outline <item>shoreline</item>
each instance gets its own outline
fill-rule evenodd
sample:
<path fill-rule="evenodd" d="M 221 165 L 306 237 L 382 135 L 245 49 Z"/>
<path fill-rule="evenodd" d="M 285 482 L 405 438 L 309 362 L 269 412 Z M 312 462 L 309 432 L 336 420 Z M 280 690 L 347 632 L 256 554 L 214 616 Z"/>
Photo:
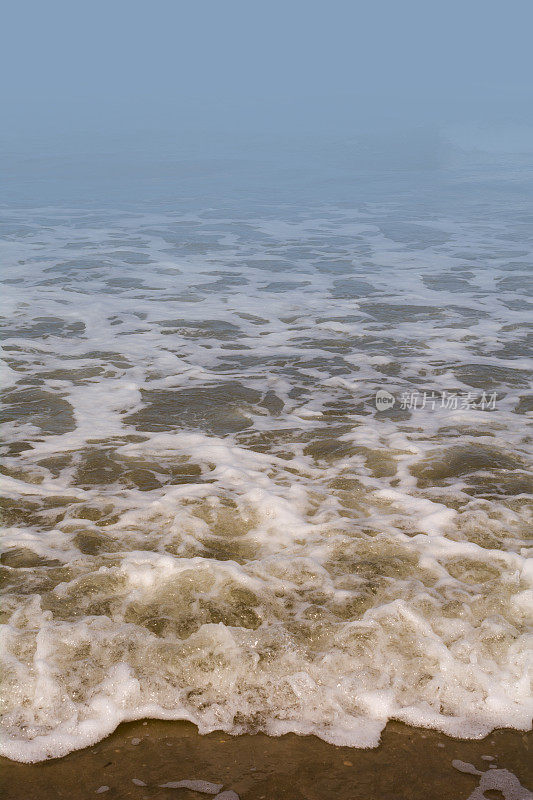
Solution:
<path fill-rule="evenodd" d="M 471 764 L 480 772 L 504 768 L 517 777 L 524 788 L 533 789 L 533 733 L 504 729 L 494 731 L 482 740 L 453 739 L 433 730 L 414 728 L 395 722 L 388 723 L 377 748 L 367 750 L 331 745 L 313 736 L 249 734 L 234 737 L 220 732 L 200 736 L 192 723 L 171 721 L 141 720 L 122 724 L 111 735 L 92 746 L 60 758 L 32 764 L 0 759 L 2 796 L 6 800 L 48 800 L 66 798 L 80 800 L 101 796 L 107 800 L 127 798 L 196 800 L 209 796 L 188 789 L 162 788 L 160 784 L 183 780 L 201 780 L 224 785 L 224 790 L 234 790 L 242 800 L 397 800 L 467 800 L 479 784 L 480 776 L 461 771 L 451 762 L 459 761 Z M 488 796 L 506 797 L 498 792 Z"/>

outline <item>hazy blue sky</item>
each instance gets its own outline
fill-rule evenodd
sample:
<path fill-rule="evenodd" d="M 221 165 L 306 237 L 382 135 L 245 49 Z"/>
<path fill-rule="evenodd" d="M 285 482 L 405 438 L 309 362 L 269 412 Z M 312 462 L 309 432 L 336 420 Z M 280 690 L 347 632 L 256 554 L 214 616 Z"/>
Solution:
<path fill-rule="evenodd" d="M 478 123 L 487 126 L 529 126 L 533 119 L 533 59 L 532 54 L 533 2 L 526 0 L 373 0 L 362 2 L 295 0 L 93 0 L 10 0 L 4 6 L 1 37 L 3 133 L 11 136 L 92 131 L 117 133 L 137 131 L 221 132 L 341 134 L 381 129 Z"/>

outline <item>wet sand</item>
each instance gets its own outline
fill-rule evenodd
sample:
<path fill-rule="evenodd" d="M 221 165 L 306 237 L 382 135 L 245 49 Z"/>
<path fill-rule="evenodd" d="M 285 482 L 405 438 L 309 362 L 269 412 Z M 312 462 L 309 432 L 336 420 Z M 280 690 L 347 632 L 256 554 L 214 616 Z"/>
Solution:
<path fill-rule="evenodd" d="M 533 788 L 532 734 L 506 730 L 495 731 L 482 741 L 455 740 L 433 731 L 414 729 L 398 723 L 390 723 L 384 732 L 381 745 L 373 750 L 358 750 L 330 745 L 314 737 L 285 736 L 275 739 L 261 734 L 233 737 L 219 732 L 199 737 L 196 727 L 188 723 L 152 721 L 123 724 L 110 736 L 96 745 L 58 759 L 32 765 L 0 760 L 3 800 L 50 800 L 57 798 L 79 799 L 100 797 L 110 800 L 116 798 L 198 800 L 210 796 L 181 788 L 160 788 L 159 784 L 186 779 L 211 781 L 237 793 L 243 800 L 414 800 L 466 800 L 479 784 L 479 776 L 458 771 L 451 763 L 455 759 L 473 764 L 480 772 L 496 766 L 514 773 L 524 787 Z M 504 798 L 499 791 L 490 790 L 485 798 Z"/>

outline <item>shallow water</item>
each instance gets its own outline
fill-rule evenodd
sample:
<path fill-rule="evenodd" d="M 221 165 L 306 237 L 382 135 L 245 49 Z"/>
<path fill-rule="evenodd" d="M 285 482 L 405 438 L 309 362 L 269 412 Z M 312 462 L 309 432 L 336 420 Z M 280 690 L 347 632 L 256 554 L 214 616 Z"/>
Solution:
<path fill-rule="evenodd" d="M 330 203 L 242 205 L 200 210 L 14 208 L 4 213 L 3 265 L 5 453 L 3 462 L 4 578 L 3 627 L 4 756 L 23 761 L 43 760 L 97 742 L 123 721 L 149 717 L 191 720 L 201 731 L 311 733 L 335 744 L 373 748 L 389 719 L 476 739 L 497 727 L 531 728 L 531 617 L 533 606 L 533 562 L 527 558 L 531 517 L 529 305 L 526 298 L 531 259 L 531 214 L 525 202 L 500 202 L 491 195 L 485 202 L 427 207 L 413 200 L 334 205 Z M 386 392 L 391 407 L 376 407 L 376 392 Z"/>
<path fill-rule="evenodd" d="M 223 791 L 234 791 L 241 800 L 322 800 L 329 797 L 338 797 L 344 800 L 365 800 L 376 797 L 382 800 L 427 800 L 430 796 L 444 800 L 487 800 L 490 796 L 504 800 L 530 800 L 533 775 L 531 752 L 532 734 L 508 730 L 495 731 L 482 741 L 451 739 L 438 732 L 414 728 L 392 722 L 387 725 L 379 747 L 365 750 L 330 745 L 312 736 L 269 737 L 262 734 L 230 736 L 217 731 L 200 737 L 191 723 L 150 720 L 122 724 L 108 737 L 94 746 L 73 752 L 62 758 L 36 764 L 22 764 L 0 758 L 0 786 L 4 800 L 68 800 L 74 796 L 80 800 L 94 800 L 98 789 L 109 800 L 150 798 L 196 800 L 207 795 L 181 788 L 179 792 L 167 787 L 183 781 L 223 785 Z M 80 785 L 79 774 L 87 776 Z M 488 791 L 480 796 L 481 787 Z"/>

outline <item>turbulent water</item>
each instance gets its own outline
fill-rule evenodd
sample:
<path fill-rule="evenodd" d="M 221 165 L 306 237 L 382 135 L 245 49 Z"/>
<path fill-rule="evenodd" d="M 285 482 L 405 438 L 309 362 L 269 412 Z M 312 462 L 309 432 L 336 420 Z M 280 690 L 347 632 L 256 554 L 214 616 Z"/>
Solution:
<path fill-rule="evenodd" d="M 525 206 L 486 202 L 463 210 L 430 211 L 392 201 L 356 206 L 322 205 L 183 211 L 10 210 L 4 214 L 3 267 L 5 451 L 3 461 L 4 587 L 2 644 L 4 712 L 2 754 L 26 762 L 62 755 L 103 738 L 123 720 L 151 717 L 192 720 L 202 733 L 213 730 L 313 733 L 335 744 L 374 747 L 388 719 L 435 728 L 457 737 L 481 737 L 495 727 L 531 727 L 533 561 L 526 559 L 531 512 L 528 456 L 531 452 L 527 286 L 532 247 L 532 217 Z"/>

